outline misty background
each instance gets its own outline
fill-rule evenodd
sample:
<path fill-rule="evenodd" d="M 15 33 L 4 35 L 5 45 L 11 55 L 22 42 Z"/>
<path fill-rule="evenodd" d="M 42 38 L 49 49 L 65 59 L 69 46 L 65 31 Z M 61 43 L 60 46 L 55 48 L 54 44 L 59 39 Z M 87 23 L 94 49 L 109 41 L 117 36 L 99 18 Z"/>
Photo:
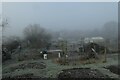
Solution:
<path fill-rule="evenodd" d="M 2 20 L 0 24 L 0 28 L 2 33 L 0 40 L 1 47 L 0 52 L 2 52 L 1 57 L 2 67 L 2 78 L 33 78 L 55 78 L 60 79 L 65 77 L 69 77 L 74 78 L 74 73 L 76 74 L 75 77 L 79 78 L 88 76 L 87 78 L 93 77 L 95 78 L 99 77 L 106 78 L 116 78 L 119 74 L 116 72 L 119 67 L 116 66 L 118 62 L 118 55 L 120 51 L 119 44 L 120 46 L 120 39 L 118 44 L 118 2 L 3 2 L 2 5 L 2 15 L 0 14 L 0 20 Z M 87 72 L 82 75 L 75 70 L 79 70 L 81 72 L 81 68 L 83 72 Z M 66 71 L 70 71 L 70 74 L 66 75 Z M 65 70 L 65 75 L 60 73 Z M 84 67 L 88 67 L 87 71 Z M 98 66 L 95 66 L 97 62 Z M 72 70 L 72 75 L 71 72 L 70 67 Z M 103 72 L 107 72 L 104 75 Z M 88 74 L 88 72 L 90 76 L 84 74 Z M 95 68 L 95 70 L 91 70 Z"/>
<path fill-rule="evenodd" d="M 52 34 L 53 39 L 57 39 L 58 37 L 62 37 L 66 39 L 72 39 L 77 40 L 81 38 L 82 37 L 95 37 L 99 36 L 103 37 L 107 39 L 113 39 L 117 40 L 118 20 L 118 3 L 116 2 L 36 2 L 38 3 L 34 2 L 6 2 L 2 4 L 2 8 L 3 20 L 7 19 L 8 24 L 9 23 L 3 31 L 3 35 L 7 37 L 12 36 L 18 36 L 22 38 L 23 38 L 24 34 L 23 32 L 25 28 L 32 24 L 39 24 L 40 26 L 41 27 L 45 29 L 51 34 Z"/>

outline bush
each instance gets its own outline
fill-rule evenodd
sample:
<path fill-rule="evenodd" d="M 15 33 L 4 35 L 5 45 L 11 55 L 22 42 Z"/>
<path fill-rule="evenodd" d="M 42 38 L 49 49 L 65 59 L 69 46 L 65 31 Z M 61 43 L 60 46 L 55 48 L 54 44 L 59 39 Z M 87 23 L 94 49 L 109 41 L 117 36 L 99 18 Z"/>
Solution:
<path fill-rule="evenodd" d="M 25 39 L 30 47 L 35 48 L 48 48 L 50 44 L 51 35 L 49 35 L 49 33 L 45 31 L 45 29 L 40 27 L 38 24 L 33 24 L 35 25 L 30 25 L 24 29 L 24 31 Z"/>
<path fill-rule="evenodd" d="M 7 39 L 7 41 L 2 44 L 2 60 L 3 62 L 9 59 L 11 59 L 11 55 L 15 50 L 16 49 L 17 49 L 20 44 L 20 39 L 19 41 L 18 37 L 11 37 Z"/>

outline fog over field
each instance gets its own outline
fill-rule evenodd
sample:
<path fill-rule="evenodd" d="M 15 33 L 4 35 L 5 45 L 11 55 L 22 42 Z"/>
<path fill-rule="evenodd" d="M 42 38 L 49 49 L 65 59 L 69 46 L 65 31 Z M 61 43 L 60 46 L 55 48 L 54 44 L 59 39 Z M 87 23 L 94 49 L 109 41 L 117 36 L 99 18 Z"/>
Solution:
<path fill-rule="evenodd" d="M 40 24 L 41 27 L 45 28 L 50 31 L 66 31 L 64 30 L 70 31 L 74 30 L 74 31 L 78 30 L 77 31 L 97 29 L 101 29 L 104 25 L 106 23 L 111 21 L 118 22 L 117 20 L 118 16 L 118 11 L 117 6 L 118 8 L 117 1 L 116 3 L 110 2 L 106 3 L 98 2 L 100 3 L 94 2 L 84 2 L 86 3 L 80 2 L 73 2 L 75 3 L 69 2 L 58 2 L 60 3 L 54 2 L 37 2 L 39 3 L 33 2 L 19 2 L 21 3 L 13 2 L 10 3 L 8 2 L 4 3 L 2 5 L 3 20 L 6 19 L 8 20 L 9 25 L 6 26 L 8 26 L 4 31 L 4 35 L 8 36 L 12 35 L 21 36 L 23 35 L 23 29 L 29 25 L 30 24 Z"/>
<path fill-rule="evenodd" d="M 18 2 L 4 2 L 2 5 L 2 10 L 0 13 L 0 20 L 3 20 L 0 24 L 0 32 L 4 34 L 0 36 L 0 43 L 2 40 L 2 55 L 1 53 L 2 59 L 2 68 L 0 71 L 2 71 L 2 78 L 6 80 L 11 78 L 20 79 L 24 78 L 25 79 L 29 78 L 32 80 L 35 78 L 41 79 L 44 78 L 54 78 L 58 80 L 62 80 L 64 78 L 88 78 L 88 79 L 92 78 L 96 80 L 96 78 L 101 78 L 101 80 L 105 78 L 109 78 L 109 80 L 120 80 L 116 78 L 120 75 L 118 72 L 120 68 L 120 65 L 118 65 L 118 57 L 120 50 L 118 46 L 120 44 L 120 40 L 118 40 L 118 2 Z"/>

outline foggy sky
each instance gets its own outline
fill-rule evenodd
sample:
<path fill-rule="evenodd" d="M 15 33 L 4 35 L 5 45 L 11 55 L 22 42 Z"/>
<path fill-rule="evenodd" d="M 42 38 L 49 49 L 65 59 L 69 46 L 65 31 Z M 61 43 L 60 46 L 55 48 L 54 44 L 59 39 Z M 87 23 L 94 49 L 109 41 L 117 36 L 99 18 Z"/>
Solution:
<path fill-rule="evenodd" d="M 118 15 L 118 6 L 116 1 L 116 3 L 112 2 L 84 2 L 86 3 L 80 2 L 63 2 L 59 3 L 55 2 L 25 2 L 27 3 L 23 2 L 19 3 L 17 2 L 13 2 L 9 3 L 9 2 L 7 3 L 3 3 L 2 8 L 2 12 L 3 18 L 7 18 L 9 23 L 8 27 L 6 28 L 5 33 L 7 35 L 21 35 L 23 30 L 27 25 L 32 24 L 40 24 L 42 28 L 43 27 L 47 29 L 54 30 L 62 30 L 66 29 L 75 30 L 81 29 L 79 30 L 88 29 L 99 28 L 103 27 L 103 25 L 107 22 L 112 21 L 116 21 L 117 23 Z"/>

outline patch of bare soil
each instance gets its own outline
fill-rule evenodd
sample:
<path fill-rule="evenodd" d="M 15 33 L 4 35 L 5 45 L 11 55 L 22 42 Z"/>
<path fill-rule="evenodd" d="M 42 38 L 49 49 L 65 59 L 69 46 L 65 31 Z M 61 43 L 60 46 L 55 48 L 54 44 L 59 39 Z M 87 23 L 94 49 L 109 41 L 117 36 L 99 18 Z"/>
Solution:
<path fill-rule="evenodd" d="M 21 79 L 19 78 L 24 79 L 28 80 L 27 79 L 33 80 L 37 79 L 41 79 L 41 77 L 40 76 L 36 76 L 32 73 L 28 73 L 28 74 L 16 75 L 18 76 L 11 77 L 15 79 Z"/>
<path fill-rule="evenodd" d="M 14 76 L 14 78 L 31 78 L 36 77 L 32 74 L 34 73 L 28 73 L 30 74 L 25 74 Z"/>
<path fill-rule="evenodd" d="M 41 77 L 35 76 L 31 73 L 27 74 L 24 74 L 15 76 L 11 78 L 6 77 L 8 78 L 2 78 L 2 80 L 41 80 Z"/>
<path fill-rule="evenodd" d="M 32 63 L 21 64 L 15 68 L 22 69 L 29 68 L 38 69 L 42 69 L 46 68 L 46 66 L 43 62 L 39 63 L 35 62 L 30 62 Z"/>
<path fill-rule="evenodd" d="M 107 66 L 106 69 L 108 69 L 112 72 L 116 74 L 120 75 L 120 65 L 110 65 L 112 66 Z"/>
<path fill-rule="evenodd" d="M 95 69 L 85 68 L 74 68 L 72 69 L 61 70 L 63 71 L 58 75 L 58 79 L 62 80 L 64 78 L 94 78 L 93 80 L 97 80 L 95 78 L 109 78 L 108 76 L 103 74 L 99 71 Z"/>
<path fill-rule="evenodd" d="M 39 62 L 31 62 L 29 63 L 23 63 L 16 66 L 10 67 L 10 72 L 14 72 L 16 70 L 25 69 L 29 69 L 27 68 L 32 69 L 42 69 L 46 68 L 46 64 L 42 62 L 37 63 Z M 7 72 L 6 71 L 6 73 L 7 73 Z"/>

